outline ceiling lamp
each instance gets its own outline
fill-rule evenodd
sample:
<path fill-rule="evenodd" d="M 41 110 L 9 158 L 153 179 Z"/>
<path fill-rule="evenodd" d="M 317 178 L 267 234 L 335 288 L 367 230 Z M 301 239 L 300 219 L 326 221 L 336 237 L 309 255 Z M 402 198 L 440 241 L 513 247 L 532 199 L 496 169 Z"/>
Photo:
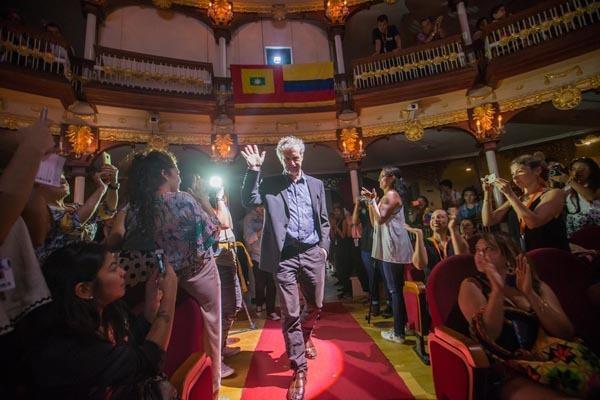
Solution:
<path fill-rule="evenodd" d="M 83 155 L 95 153 L 95 138 L 94 134 L 89 126 L 85 125 L 77 126 L 79 125 L 69 125 L 66 131 L 65 135 L 68 140 L 70 147 L 76 158 L 79 158 Z"/>
<path fill-rule="evenodd" d="M 233 7 L 232 2 L 225 0 L 215 0 L 209 2 L 207 10 L 207 15 L 215 25 L 222 26 L 228 26 L 231 22 L 233 18 Z"/>
<path fill-rule="evenodd" d="M 227 163 L 232 161 L 235 154 L 233 150 L 233 146 L 236 146 L 237 139 L 236 134 L 224 133 L 222 134 L 213 134 L 211 138 L 211 158 L 214 162 Z"/>
<path fill-rule="evenodd" d="M 325 13 L 326 17 L 334 24 L 343 24 L 346 18 L 349 14 L 349 10 L 347 6 L 347 0 L 327 0 L 326 4 Z"/>
<path fill-rule="evenodd" d="M 474 134 L 476 138 L 480 143 L 494 141 L 498 139 L 505 131 L 502 115 L 496 107 L 491 103 L 487 103 L 477 107 L 472 110 L 472 123 L 475 126 L 471 125 Z"/>
<path fill-rule="evenodd" d="M 364 150 L 362 136 L 362 129 L 355 127 L 350 127 L 339 130 L 337 134 L 338 138 L 338 145 L 342 153 L 345 163 L 357 162 L 364 158 L 366 154 Z"/>

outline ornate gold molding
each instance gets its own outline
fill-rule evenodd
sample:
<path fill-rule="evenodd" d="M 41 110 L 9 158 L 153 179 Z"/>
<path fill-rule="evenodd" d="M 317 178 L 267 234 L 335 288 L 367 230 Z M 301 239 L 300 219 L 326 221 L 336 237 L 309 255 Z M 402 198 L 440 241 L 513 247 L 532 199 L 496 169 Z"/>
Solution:
<path fill-rule="evenodd" d="M 303 12 L 322 11 L 325 9 L 323 1 L 317 0 L 302 0 L 285 3 L 287 14 Z M 236 13 L 247 13 L 272 14 L 272 3 L 263 2 L 265 3 L 258 2 L 254 4 L 233 2 L 233 11 Z M 192 7 L 206 9 L 208 6 L 209 0 L 172 0 L 172 3 Z M 353 6 L 370 2 L 370 0 L 347 0 L 347 6 Z"/>
<path fill-rule="evenodd" d="M 428 128 L 447 125 L 468 120 L 468 114 L 466 109 L 442 114 L 418 118 L 418 121 L 423 128 Z M 395 123 L 366 126 L 362 128 L 364 137 L 374 137 L 401 133 L 406 131 L 409 126 L 408 121 L 400 121 Z"/>
<path fill-rule="evenodd" d="M 38 119 L 35 117 L 26 117 L 13 114 L 5 113 L 0 113 L 0 127 L 13 130 L 25 127 L 30 125 Z M 51 133 L 56 136 L 60 135 L 61 129 L 61 124 L 51 123 L 49 128 Z"/>
<path fill-rule="evenodd" d="M 550 84 L 552 80 L 559 78 L 563 78 L 570 74 L 571 72 L 575 72 L 576 76 L 580 76 L 584 73 L 583 72 L 582 68 L 578 65 L 576 65 L 565 70 L 557 72 L 550 73 L 546 73 L 544 76 L 544 82 L 545 86 Z"/>
<path fill-rule="evenodd" d="M 515 110 L 532 106 L 551 101 L 567 86 L 571 86 L 578 89 L 583 92 L 584 91 L 592 89 L 596 89 L 600 87 L 600 74 L 595 74 L 563 86 L 548 89 L 524 96 L 502 101 L 500 101 L 500 111 L 503 112 Z"/>
<path fill-rule="evenodd" d="M 108 128 L 99 128 L 99 136 L 100 140 L 108 141 L 123 142 L 147 143 L 155 139 L 150 131 L 133 130 L 116 128 Z M 206 145 L 210 145 L 210 134 L 171 133 L 164 133 L 160 135 L 168 144 Z"/>

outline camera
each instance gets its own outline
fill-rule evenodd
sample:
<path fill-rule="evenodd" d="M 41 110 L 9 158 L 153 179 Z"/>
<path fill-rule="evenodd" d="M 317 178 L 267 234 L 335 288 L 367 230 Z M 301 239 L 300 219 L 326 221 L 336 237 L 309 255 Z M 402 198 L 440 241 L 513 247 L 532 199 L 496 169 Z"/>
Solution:
<path fill-rule="evenodd" d="M 493 184 L 497 179 L 497 177 L 495 173 L 490 173 L 492 174 L 486 175 L 483 179 L 483 181 L 487 184 Z"/>
<path fill-rule="evenodd" d="M 166 265 L 164 255 L 164 251 L 161 249 L 157 249 L 159 250 L 155 250 L 155 255 L 157 263 L 157 266 L 160 274 L 163 275 L 166 273 Z"/>
<path fill-rule="evenodd" d="M 549 177 L 554 177 L 559 176 L 565 174 L 567 174 L 567 171 L 565 167 L 558 163 L 554 163 L 549 169 L 549 174 L 548 172 Z"/>

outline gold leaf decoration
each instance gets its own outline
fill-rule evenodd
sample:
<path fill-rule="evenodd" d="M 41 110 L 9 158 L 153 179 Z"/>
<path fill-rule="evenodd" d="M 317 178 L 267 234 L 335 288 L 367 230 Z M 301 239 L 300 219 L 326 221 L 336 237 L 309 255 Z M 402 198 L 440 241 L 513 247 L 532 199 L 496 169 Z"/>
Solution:
<path fill-rule="evenodd" d="M 358 147 L 359 137 L 358 133 L 356 128 L 344 128 L 340 133 L 340 143 L 343 148 L 348 152 L 352 153 L 356 151 Z"/>
<path fill-rule="evenodd" d="M 405 131 L 405 136 L 407 140 L 415 142 L 421 140 L 424 136 L 424 128 L 418 120 L 415 120 L 408 122 Z"/>
<path fill-rule="evenodd" d="M 72 148 L 74 153 L 79 156 L 88 153 L 90 148 L 94 140 L 94 135 L 89 126 L 85 125 L 81 126 L 73 125 L 69 125 L 66 132 L 66 136 Z"/>
<path fill-rule="evenodd" d="M 152 0 L 152 2 L 157 8 L 164 9 L 168 9 L 172 6 L 173 2 L 172 0 Z"/>
<path fill-rule="evenodd" d="M 576 107 L 581 103 L 582 97 L 581 90 L 578 88 L 573 86 L 569 86 L 560 89 L 555 92 L 552 99 L 552 103 L 555 108 L 559 110 L 568 110 L 572 109 Z"/>
<path fill-rule="evenodd" d="M 479 121 L 481 128 L 484 132 L 492 129 L 493 125 L 493 122 L 495 114 L 495 110 L 494 106 L 490 103 L 485 104 L 474 108 L 473 113 L 473 117 L 475 121 Z"/>
<path fill-rule="evenodd" d="M 213 153 L 222 159 L 226 159 L 230 153 L 231 147 L 233 144 L 233 139 L 230 134 L 217 134 L 214 139 L 213 148 Z"/>

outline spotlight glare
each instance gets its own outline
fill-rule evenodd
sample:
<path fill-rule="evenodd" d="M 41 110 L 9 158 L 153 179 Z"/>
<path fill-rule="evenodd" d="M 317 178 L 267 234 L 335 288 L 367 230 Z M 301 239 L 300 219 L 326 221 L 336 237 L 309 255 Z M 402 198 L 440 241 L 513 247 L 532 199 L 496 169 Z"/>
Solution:
<path fill-rule="evenodd" d="M 221 177 L 217 176 L 214 176 L 209 179 L 209 185 L 212 187 L 217 188 L 221 188 L 223 185 L 223 181 Z"/>

